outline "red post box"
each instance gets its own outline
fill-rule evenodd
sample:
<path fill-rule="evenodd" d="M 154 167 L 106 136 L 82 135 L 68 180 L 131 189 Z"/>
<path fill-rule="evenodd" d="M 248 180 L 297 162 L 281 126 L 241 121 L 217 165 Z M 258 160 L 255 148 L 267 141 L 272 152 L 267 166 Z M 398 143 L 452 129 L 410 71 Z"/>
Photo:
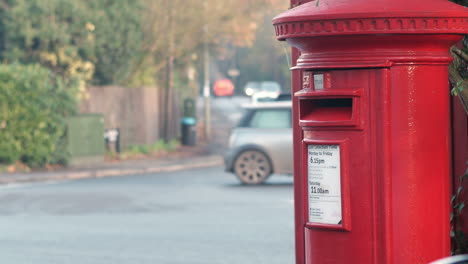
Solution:
<path fill-rule="evenodd" d="M 468 31 L 468 12 L 462 7 L 445 0 L 422 1 L 418 0 L 327 0 L 301 1 L 293 0 L 291 9 L 273 19 L 278 40 L 285 40 L 295 48 L 293 55 L 297 55 L 292 74 L 295 165 L 296 258 L 298 264 L 354 263 L 367 264 L 409 264 L 426 263 L 450 254 L 449 232 L 451 152 L 450 109 L 448 81 L 449 47 L 461 39 Z"/>

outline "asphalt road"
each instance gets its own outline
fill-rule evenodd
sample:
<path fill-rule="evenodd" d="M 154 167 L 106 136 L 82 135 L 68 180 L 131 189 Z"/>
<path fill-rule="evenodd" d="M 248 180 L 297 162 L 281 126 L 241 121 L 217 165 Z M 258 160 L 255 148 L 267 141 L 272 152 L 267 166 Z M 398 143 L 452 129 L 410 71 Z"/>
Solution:
<path fill-rule="evenodd" d="M 294 263 L 292 179 L 286 176 L 273 176 L 265 186 L 240 186 L 233 175 L 224 173 L 221 167 L 205 169 L 148 175 L 82 180 L 56 183 L 39 183 L 24 185 L 0 187 L 0 253 L 1 263 L 18 264 L 104 264 L 109 263 L 146 264 L 250 264 L 283 264 Z"/>

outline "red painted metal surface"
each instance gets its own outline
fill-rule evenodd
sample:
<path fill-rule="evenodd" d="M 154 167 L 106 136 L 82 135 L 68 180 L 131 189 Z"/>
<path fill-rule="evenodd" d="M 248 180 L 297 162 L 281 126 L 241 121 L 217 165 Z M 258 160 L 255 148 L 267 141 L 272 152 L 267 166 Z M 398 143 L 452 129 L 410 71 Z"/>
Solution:
<path fill-rule="evenodd" d="M 294 134 L 295 182 L 296 264 L 352 263 L 395 264 L 426 263 L 450 254 L 449 229 L 451 156 L 450 105 L 447 65 L 452 60 L 447 49 L 468 32 L 468 14 L 465 9 L 444 0 L 422 1 L 400 0 L 357 0 L 353 1 L 333 0 L 310 1 L 304 4 L 296 0 L 291 0 L 291 6 L 301 4 L 275 18 L 274 23 L 278 39 L 285 40 L 294 47 L 292 77 Z M 323 224 L 309 221 L 308 145 L 340 145 L 341 222 L 337 224 Z M 320 75 L 322 80 L 315 85 L 314 75 Z"/>
<path fill-rule="evenodd" d="M 306 201 L 303 198 L 301 179 L 302 179 L 301 167 L 296 165 L 295 161 L 294 171 L 294 190 L 295 212 L 295 251 L 296 263 L 305 263 L 304 232 L 303 228 L 305 224 L 305 213 L 303 209 Z M 303 132 L 296 120 L 299 115 L 299 106 L 297 97 L 292 96 L 293 106 L 292 105 L 293 125 L 293 139 L 303 139 Z M 293 94 L 299 91 L 302 87 L 301 71 L 293 70 L 292 72 L 291 89 Z M 293 143 L 294 160 L 296 161 L 301 159 L 302 142 L 299 140 L 294 140 Z M 300 54 L 299 50 L 295 48 L 292 48 L 292 66 L 295 67 Z"/>
<path fill-rule="evenodd" d="M 280 38 L 289 38 L 293 36 L 310 35 L 342 35 L 351 33 L 360 34 L 367 32 L 401 32 L 407 34 L 424 31 L 430 32 L 439 31 L 464 33 L 467 22 L 464 8 L 445 0 L 434 0 L 430 1 L 410 0 L 406 1 L 402 0 L 325 0 L 301 1 L 296 0 L 295 3 L 300 5 L 281 14 L 274 19 L 275 27 L 282 30 L 276 34 Z M 307 22 L 302 24 L 297 22 Z"/>

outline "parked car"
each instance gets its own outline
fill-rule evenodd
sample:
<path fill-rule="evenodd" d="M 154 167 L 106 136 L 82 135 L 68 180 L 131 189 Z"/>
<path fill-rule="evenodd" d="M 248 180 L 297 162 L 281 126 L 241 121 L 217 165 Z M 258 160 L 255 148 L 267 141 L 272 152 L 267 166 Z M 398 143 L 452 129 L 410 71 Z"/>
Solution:
<path fill-rule="evenodd" d="M 287 92 L 283 93 L 279 94 L 279 96 L 274 100 L 277 101 L 291 101 L 292 99 L 292 97 L 291 92 Z"/>
<path fill-rule="evenodd" d="M 259 184 L 264 182 L 272 173 L 287 174 L 292 174 L 293 170 L 292 135 L 291 106 L 291 101 L 274 102 L 262 103 L 246 106 L 244 115 L 238 126 L 233 129 L 229 141 L 229 147 L 224 158 L 226 171 L 234 173 L 243 184 Z"/>
<path fill-rule="evenodd" d="M 281 93 L 281 89 L 280 85 L 276 82 L 268 81 L 264 82 L 261 82 L 260 85 L 259 89 L 252 95 L 252 101 L 253 103 L 262 102 L 275 101 Z"/>
<path fill-rule="evenodd" d="M 437 260 L 430 263 L 428 264 L 467 264 L 468 262 L 468 255 L 454 255 L 456 256 L 452 256 Z"/>
<path fill-rule="evenodd" d="M 248 82 L 244 87 L 244 91 L 247 96 L 253 96 L 260 88 L 260 82 Z"/>
<path fill-rule="evenodd" d="M 247 96 L 251 96 L 256 98 L 260 98 L 271 99 L 270 101 L 272 101 L 278 97 L 281 93 L 281 87 L 277 82 L 271 81 L 265 81 L 261 82 L 248 82 L 244 87 L 244 91 Z"/>

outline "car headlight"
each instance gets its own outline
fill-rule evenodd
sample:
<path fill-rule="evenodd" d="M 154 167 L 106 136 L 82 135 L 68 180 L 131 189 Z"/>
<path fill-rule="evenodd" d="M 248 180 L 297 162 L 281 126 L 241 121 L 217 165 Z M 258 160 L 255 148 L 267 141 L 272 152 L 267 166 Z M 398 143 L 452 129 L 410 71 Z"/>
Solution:
<path fill-rule="evenodd" d="M 231 134 L 229 138 L 228 145 L 229 143 L 229 147 L 232 147 L 234 144 L 236 139 L 235 134 Z"/>
<path fill-rule="evenodd" d="M 252 88 L 247 88 L 245 91 L 246 95 L 251 96 L 253 95 L 254 91 Z"/>

